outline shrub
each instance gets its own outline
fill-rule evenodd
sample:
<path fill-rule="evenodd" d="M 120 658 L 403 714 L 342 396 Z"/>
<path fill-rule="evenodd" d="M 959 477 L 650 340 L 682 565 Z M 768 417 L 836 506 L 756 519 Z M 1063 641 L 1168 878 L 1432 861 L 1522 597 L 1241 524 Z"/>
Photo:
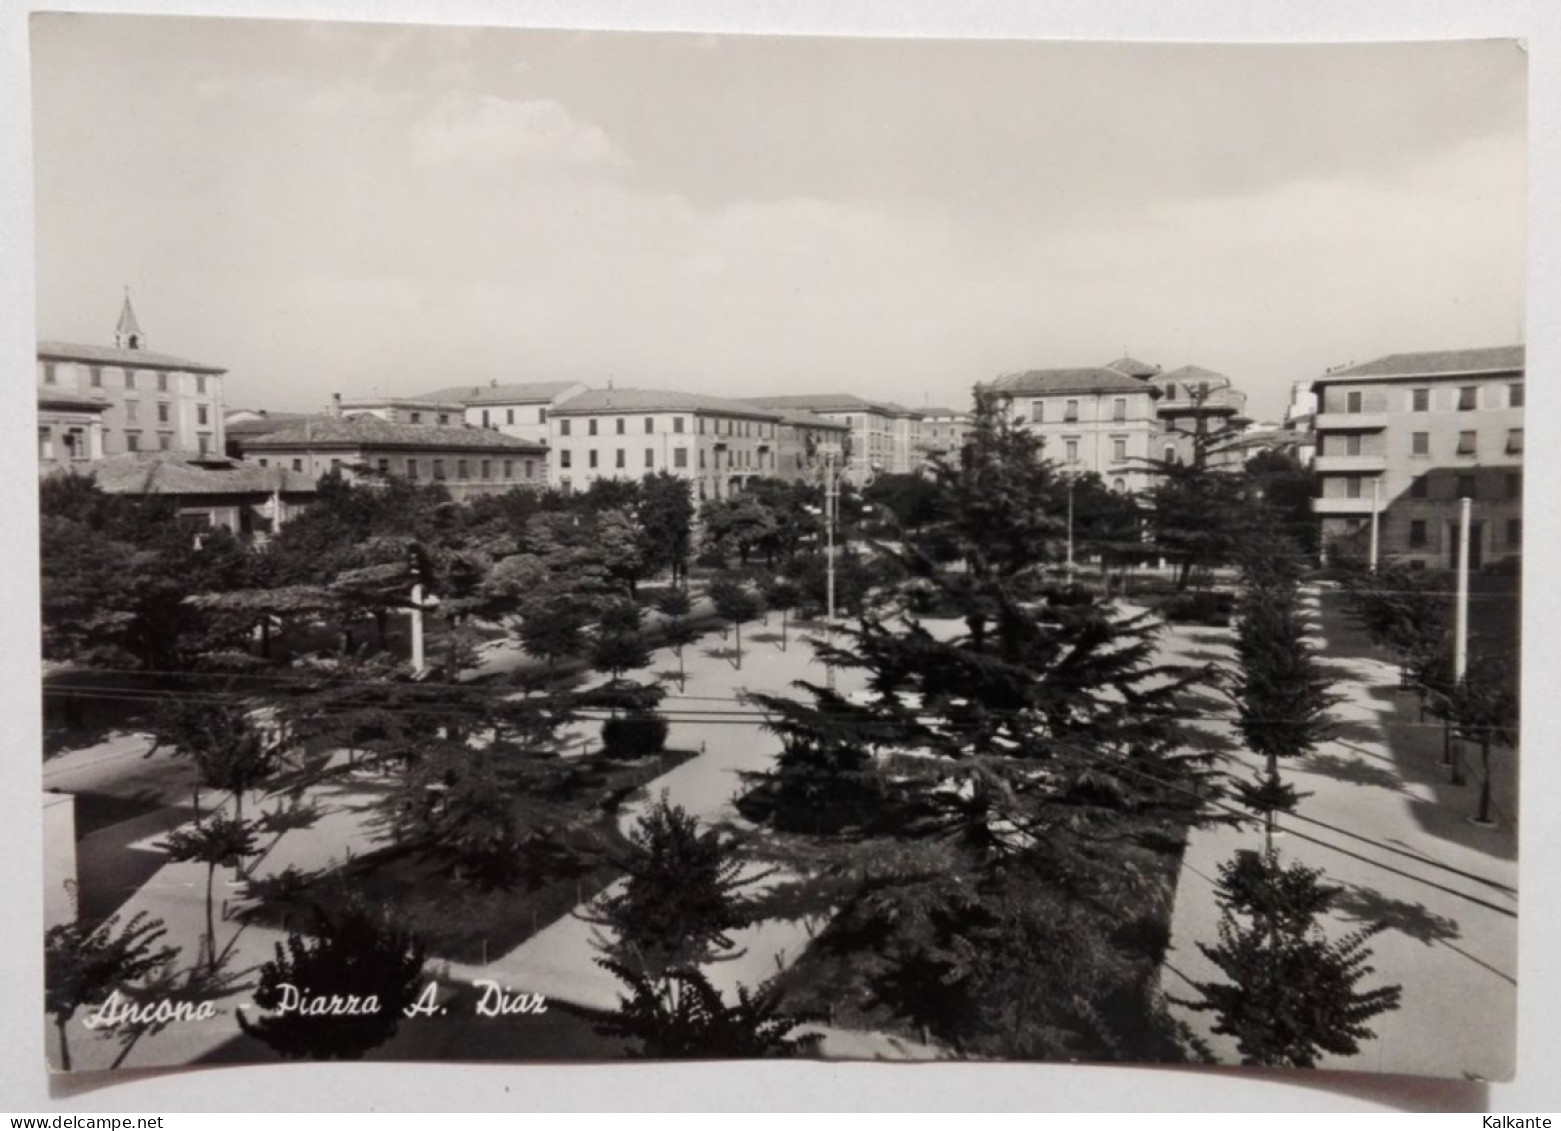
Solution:
<path fill-rule="evenodd" d="M 662 717 L 650 711 L 637 711 L 626 715 L 609 719 L 604 722 L 602 732 L 603 749 L 608 757 L 627 760 L 657 753 L 664 750 L 670 724 Z"/>
<path fill-rule="evenodd" d="M 1177 593 L 1160 602 L 1158 610 L 1163 619 L 1171 623 L 1188 624 L 1211 627 L 1224 627 L 1229 624 L 1234 609 L 1235 599 L 1232 593 L 1208 590 Z"/>

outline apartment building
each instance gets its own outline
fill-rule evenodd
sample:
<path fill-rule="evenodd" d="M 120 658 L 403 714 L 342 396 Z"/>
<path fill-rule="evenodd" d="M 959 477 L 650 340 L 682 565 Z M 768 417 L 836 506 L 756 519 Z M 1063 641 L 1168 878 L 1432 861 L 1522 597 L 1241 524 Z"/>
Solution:
<path fill-rule="evenodd" d="M 40 409 L 38 440 L 40 463 L 74 462 L 139 451 L 178 451 L 221 455 L 225 446 L 223 388 L 226 369 L 144 349 L 144 337 L 127 293 L 122 306 L 113 347 L 40 340 L 37 347 L 37 380 Z M 62 418 L 59 410 L 74 399 L 76 411 Z"/>
<path fill-rule="evenodd" d="M 1204 449 L 1203 458 L 1208 466 L 1239 466 L 1243 461 L 1242 449 L 1228 446 L 1237 437 L 1248 422 L 1245 412 L 1246 396 L 1226 375 L 1195 365 L 1188 365 L 1169 372 L 1157 372 L 1145 378 L 1159 393 L 1154 404 L 1161 432 L 1155 443 L 1154 456 L 1160 460 L 1190 463 L 1197 459 L 1200 446 Z"/>
<path fill-rule="evenodd" d="M 441 484 L 457 499 L 518 489 L 543 489 L 547 483 L 547 449 L 542 445 L 462 424 L 401 423 L 370 412 L 348 413 L 342 401 L 342 415 L 313 416 L 271 433 L 245 436 L 237 440 L 245 460 L 266 467 L 280 467 L 315 477 L 334 472 L 351 481 L 376 481 L 395 475 L 416 482 Z"/>
<path fill-rule="evenodd" d="M 1372 513 L 1378 514 L 1379 554 L 1422 568 L 1453 568 L 1456 564 L 1462 498 L 1471 499 L 1470 548 L 1471 568 L 1518 558 L 1522 549 L 1522 479 L 1525 353 L 1521 345 L 1491 348 L 1396 354 L 1330 371 L 1312 383 L 1317 402 L 1315 468 L 1321 480 L 1315 505 L 1325 546 L 1341 538 L 1367 539 Z"/>
<path fill-rule="evenodd" d="M 844 424 L 850 429 L 850 451 L 844 467 L 844 477 L 859 487 L 881 473 L 903 474 L 917 470 L 923 465 L 922 444 L 922 413 L 891 402 L 871 401 L 849 394 L 826 394 L 749 397 L 751 403 L 779 411 L 803 411 Z"/>
<path fill-rule="evenodd" d="M 465 424 L 488 429 L 535 443 L 547 443 L 549 437 L 548 414 L 556 405 L 587 391 L 587 386 L 577 381 L 561 381 L 501 384 L 495 381 L 487 385 L 463 385 L 449 386 L 424 395 L 416 399 L 444 404 L 455 403 L 462 406 Z"/>
<path fill-rule="evenodd" d="M 1069 474 L 1096 473 L 1112 490 L 1134 492 L 1145 490 L 1153 480 L 1147 460 L 1159 454 L 1153 447 L 1161 434 L 1161 423 L 1154 404 L 1159 391 L 1148 381 L 1105 366 L 1032 370 L 1000 377 L 989 386 L 1008 402 L 1016 420 L 1041 437 L 1044 456 Z"/>
<path fill-rule="evenodd" d="M 970 428 L 970 417 L 968 413 L 941 407 L 929 407 L 921 410 L 921 451 L 924 460 L 939 458 L 956 461 Z"/>
<path fill-rule="evenodd" d="M 776 411 L 780 417 L 777 433 L 777 477 L 790 480 L 820 481 L 828 458 L 832 457 L 836 468 L 844 468 L 849 457 L 850 429 L 847 424 L 802 411 Z"/>
<path fill-rule="evenodd" d="M 587 391 L 554 406 L 548 413 L 548 482 L 562 490 L 583 490 L 601 478 L 636 479 L 664 470 L 693 483 L 696 501 L 729 497 L 755 478 L 780 475 L 780 429 L 784 414 L 746 401 L 666 390 L 608 389 Z"/>

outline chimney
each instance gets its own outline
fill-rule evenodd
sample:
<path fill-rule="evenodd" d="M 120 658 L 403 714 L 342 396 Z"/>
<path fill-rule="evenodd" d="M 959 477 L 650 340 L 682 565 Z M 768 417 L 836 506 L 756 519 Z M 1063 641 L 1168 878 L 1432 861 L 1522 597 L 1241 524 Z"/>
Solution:
<path fill-rule="evenodd" d="M 331 408 L 330 414 L 334 417 L 340 418 L 341 414 L 341 405 L 342 399 L 340 393 L 332 393 Z"/>

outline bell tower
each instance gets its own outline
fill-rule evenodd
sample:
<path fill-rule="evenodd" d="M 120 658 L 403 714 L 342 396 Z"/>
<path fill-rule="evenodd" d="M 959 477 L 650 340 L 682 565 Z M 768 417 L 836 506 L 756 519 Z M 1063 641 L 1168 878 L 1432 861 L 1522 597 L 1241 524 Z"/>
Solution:
<path fill-rule="evenodd" d="M 119 349 L 138 350 L 142 348 L 143 335 L 132 306 L 127 285 L 126 287 L 122 307 L 115 333 L 115 344 Z"/>

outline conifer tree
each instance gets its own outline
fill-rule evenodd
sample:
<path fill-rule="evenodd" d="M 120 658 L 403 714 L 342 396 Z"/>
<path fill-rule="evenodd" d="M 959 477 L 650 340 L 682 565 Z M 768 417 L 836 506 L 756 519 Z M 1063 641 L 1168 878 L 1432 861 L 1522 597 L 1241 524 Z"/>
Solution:
<path fill-rule="evenodd" d="M 45 934 L 45 1009 L 53 1018 L 60 1042 L 61 1068 L 67 1072 L 73 1067 L 66 1028 L 79 1009 L 102 1002 L 113 992 L 130 986 L 174 962 L 178 950 L 161 942 L 167 931 L 163 921 L 139 913 L 122 925 L 116 914 L 92 929 L 78 921 L 54 925 Z"/>

